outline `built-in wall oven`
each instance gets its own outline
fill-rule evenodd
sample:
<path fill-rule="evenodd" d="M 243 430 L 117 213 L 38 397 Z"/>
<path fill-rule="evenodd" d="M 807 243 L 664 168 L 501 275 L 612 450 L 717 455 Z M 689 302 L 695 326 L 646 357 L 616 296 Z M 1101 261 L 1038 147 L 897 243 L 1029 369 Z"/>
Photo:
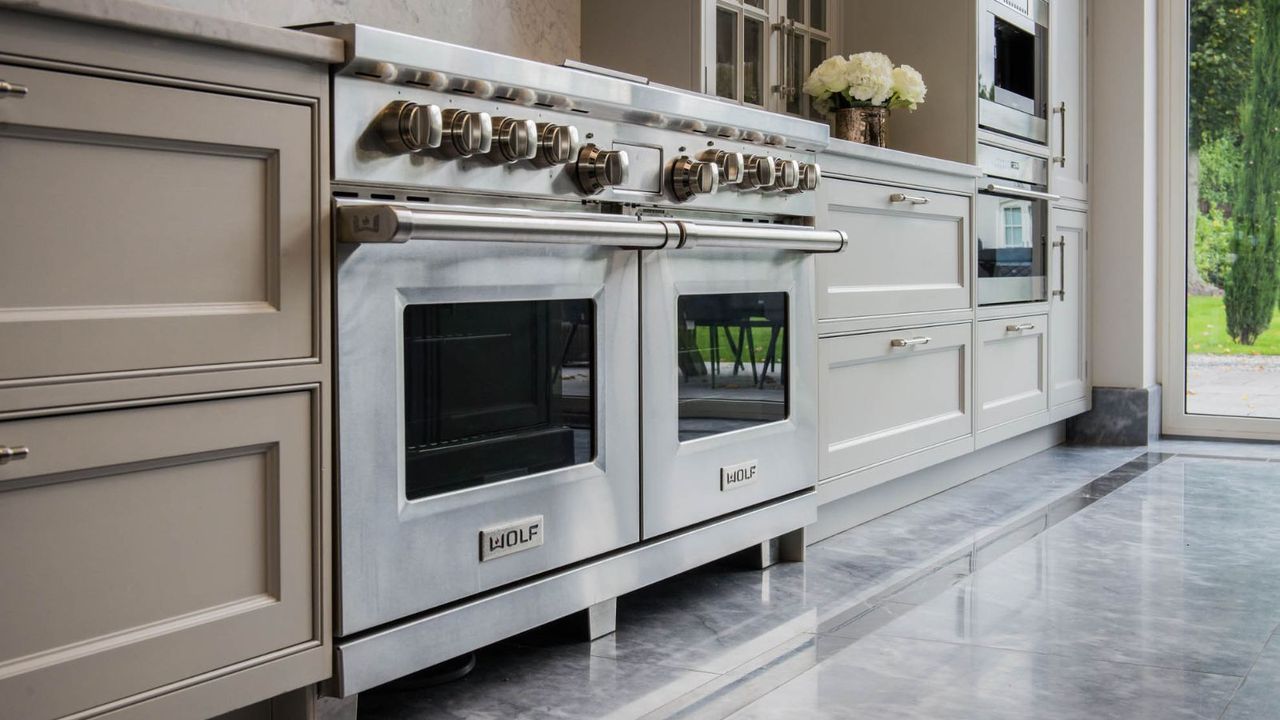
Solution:
<path fill-rule="evenodd" d="M 978 241 L 977 264 L 978 305 L 994 305 L 1043 301 L 1047 299 L 1047 246 L 1050 203 L 1060 198 L 1047 192 L 1048 160 L 982 143 L 979 147 L 979 164 L 984 172 L 977 200 L 976 229 Z"/>
<path fill-rule="evenodd" d="M 1048 131 L 1047 67 L 1049 6 L 1047 0 L 983 0 L 980 16 L 979 73 L 979 125 L 984 128 L 1041 144 L 1047 143 Z"/>

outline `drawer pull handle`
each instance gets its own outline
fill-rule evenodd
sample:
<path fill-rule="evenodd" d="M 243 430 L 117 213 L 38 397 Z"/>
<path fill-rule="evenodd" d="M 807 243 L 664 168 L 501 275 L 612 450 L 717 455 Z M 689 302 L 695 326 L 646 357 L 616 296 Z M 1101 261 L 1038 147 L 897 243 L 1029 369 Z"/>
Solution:
<path fill-rule="evenodd" d="M 21 98 L 27 96 L 29 91 L 27 87 L 22 85 L 12 83 L 0 80 L 0 99 L 10 97 Z"/>
<path fill-rule="evenodd" d="M 29 448 L 25 446 L 7 447 L 9 446 L 0 446 L 0 465 L 13 461 L 25 459 L 30 453 Z"/>
<path fill-rule="evenodd" d="M 1030 323 L 1022 323 L 1020 324 L 1011 324 L 1006 326 L 1006 331 L 1011 332 L 1020 332 L 1035 329 L 1035 325 Z"/>
<path fill-rule="evenodd" d="M 892 193 L 889 198 L 891 203 L 900 203 L 907 202 L 913 205 L 927 205 L 930 201 L 929 197 L 910 195 L 902 193 Z"/>
<path fill-rule="evenodd" d="M 932 341 L 930 337 L 915 337 L 910 339 L 900 338 L 892 339 L 890 342 L 891 347 L 899 348 L 906 347 L 925 345 Z"/>

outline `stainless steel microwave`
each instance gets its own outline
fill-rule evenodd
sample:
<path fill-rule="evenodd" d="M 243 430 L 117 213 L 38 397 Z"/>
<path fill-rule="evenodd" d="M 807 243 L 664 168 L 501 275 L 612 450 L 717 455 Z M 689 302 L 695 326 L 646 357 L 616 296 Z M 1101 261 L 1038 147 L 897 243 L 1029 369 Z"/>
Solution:
<path fill-rule="evenodd" d="M 979 106 L 979 125 L 986 129 L 1037 143 L 1047 143 L 1047 66 L 1049 6 L 1046 0 L 985 0 L 980 19 Z"/>

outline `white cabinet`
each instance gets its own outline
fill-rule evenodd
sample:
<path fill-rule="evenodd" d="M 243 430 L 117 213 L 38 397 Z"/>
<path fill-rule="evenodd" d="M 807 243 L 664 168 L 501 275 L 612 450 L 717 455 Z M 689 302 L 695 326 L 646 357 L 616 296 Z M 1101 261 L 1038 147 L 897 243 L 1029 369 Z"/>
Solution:
<path fill-rule="evenodd" d="M 1047 316 L 1034 315 L 977 322 L 976 393 L 978 400 L 977 429 L 982 431 L 1043 413 L 1048 410 L 1046 332 Z"/>
<path fill-rule="evenodd" d="M 861 182 L 828 177 L 819 188 L 819 227 L 844 230 L 851 240 L 843 252 L 817 258 L 819 319 L 825 320 L 967 309 L 971 307 L 970 278 L 970 197 L 902 187 Z"/>
<path fill-rule="evenodd" d="M 972 323 L 950 325 L 830 337 L 819 340 L 820 477 L 825 479 L 846 474 L 972 434 L 972 410 L 970 398 Z"/>
<path fill-rule="evenodd" d="M 1052 156 L 1050 179 L 1050 191 L 1066 198 L 1087 201 L 1088 166 L 1087 161 L 1088 75 L 1087 0 L 1054 0 L 1050 5 L 1050 149 Z"/>
<path fill-rule="evenodd" d="M 1049 309 L 1050 335 L 1050 404 L 1056 408 L 1088 400 L 1090 391 L 1088 371 L 1087 228 L 1088 214 L 1082 211 L 1054 208 L 1051 215 L 1052 249 L 1049 259 L 1049 271 L 1051 294 Z"/>
<path fill-rule="evenodd" d="M 813 114 L 801 87 L 810 70 L 837 50 L 834 36 L 836 3 L 831 0 L 666 0 L 622 3 L 599 1 L 582 3 L 582 60 L 587 63 L 645 76 L 651 80 L 774 111 L 809 117 Z"/>

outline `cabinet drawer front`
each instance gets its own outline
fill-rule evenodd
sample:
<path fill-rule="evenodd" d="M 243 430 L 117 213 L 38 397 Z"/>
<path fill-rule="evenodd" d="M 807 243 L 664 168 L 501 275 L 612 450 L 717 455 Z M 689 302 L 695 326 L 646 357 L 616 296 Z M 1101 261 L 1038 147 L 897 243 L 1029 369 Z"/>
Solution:
<path fill-rule="evenodd" d="M 0 423 L 0 445 L 28 447 L 29 457 L 0 465 L 0 616 L 0 705 L 8 716 L 37 720 L 84 710 L 286 648 L 317 644 L 312 538 L 314 529 L 313 394 L 299 392 L 85 413 Z"/>
<path fill-rule="evenodd" d="M 827 338 L 819 340 L 820 374 L 820 472 L 825 479 L 904 455 L 971 433 L 971 406 L 969 402 L 971 323 L 917 329 Z M 929 343 L 894 347 L 893 340 L 914 340 L 928 337 Z"/>
<path fill-rule="evenodd" d="M 820 320 L 963 309 L 971 307 L 969 253 L 970 199 L 966 197 L 828 178 L 821 198 L 823 227 L 845 230 L 851 242 L 843 252 L 818 257 L 819 305 Z M 907 196 L 895 202 L 895 195 Z"/>
<path fill-rule="evenodd" d="M 30 87 L 28 98 L 0 103 L 0 216 L 4 218 L 5 239 L 0 270 L 0 332 L 11 351 L 0 354 L 0 381 L 123 371 L 314 357 L 315 234 L 312 107 L 0 64 L 0 78 Z"/>
<path fill-rule="evenodd" d="M 1046 334 L 1047 315 L 1031 316 L 978 322 L 977 383 L 976 391 L 979 405 L 977 423 L 979 429 L 986 429 L 1021 417 L 1048 410 Z"/>

